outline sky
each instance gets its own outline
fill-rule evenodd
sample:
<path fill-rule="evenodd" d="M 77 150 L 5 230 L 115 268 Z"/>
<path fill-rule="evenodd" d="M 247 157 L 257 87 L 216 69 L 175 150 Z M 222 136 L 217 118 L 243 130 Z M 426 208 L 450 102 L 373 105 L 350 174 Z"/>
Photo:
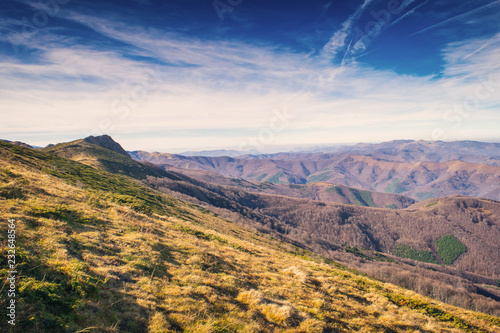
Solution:
<path fill-rule="evenodd" d="M 210 149 L 255 149 L 266 153 L 279 146 L 302 146 L 365 142 L 379 142 L 399 139 L 500 141 L 500 0 L 360 0 L 356 1 L 232 0 L 130 0 L 108 1 L 68 0 L 4 0 L 0 9 L 0 138 L 39 146 L 108 133 L 126 149 L 168 152 Z"/>

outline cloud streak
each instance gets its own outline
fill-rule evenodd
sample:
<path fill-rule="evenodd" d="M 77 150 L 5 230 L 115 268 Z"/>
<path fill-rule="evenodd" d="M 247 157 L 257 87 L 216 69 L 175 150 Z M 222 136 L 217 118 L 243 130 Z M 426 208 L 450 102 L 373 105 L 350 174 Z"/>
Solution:
<path fill-rule="evenodd" d="M 392 22 L 391 23 L 388 27 L 389 28 L 397 24 L 409 16 L 414 14 L 417 10 L 427 4 L 430 0 L 427 0 L 416 6 Z M 409 5 L 411 2 L 407 4 Z M 406 8 L 407 6 L 403 7 Z"/>
<path fill-rule="evenodd" d="M 54 131 L 70 139 L 92 134 L 111 133 L 129 149 L 146 149 L 168 151 L 197 149 L 201 146 L 217 148 L 234 146 L 263 127 L 268 126 L 276 109 L 285 103 L 296 116 L 288 122 L 286 128 L 276 139 L 277 144 L 372 141 L 377 137 L 431 139 L 432 130 L 447 122 L 454 104 L 463 102 L 464 97 L 474 97 L 484 77 L 491 75 L 494 82 L 500 82 L 497 60 L 500 56 L 500 35 L 449 44 L 443 51 L 445 66 L 441 77 L 401 75 L 389 70 L 375 69 L 354 61 L 338 65 L 323 61 L 324 55 L 316 56 L 267 45 L 258 45 L 243 41 L 214 40 L 191 37 L 158 29 L 130 25 L 111 19 L 67 11 L 61 14 L 65 18 L 125 46 L 121 47 L 84 44 L 76 38 L 63 38 L 56 29 L 44 29 L 37 32 L 37 38 L 19 40 L 20 45 L 34 51 L 38 61 L 24 61 L 10 57 L 0 57 L 0 93 L 3 120 L 0 129 L 6 139 L 21 139 L 22 132 L 31 144 L 43 145 L 53 141 Z M 463 129 L 479 135 L 481 131 L 466 128 L 483 122 L 500 124 L 500 115 L 492 109 L 500 104 L 500 94 L 493 94 L 482 101 Z M 367 0 L 343 24 L 332 48 L 329 52 L 340 52 L 349 39 L 350 31 L 371 1 Z M 289 99 L 298 94 L 307 94 L 307 99 Z"/>
<path fill-rule="evenodd" d="M 364 0 L 364 1 L 353 14 L 349 16 L 347 20 L 342 23 L 341 29 L 337 30 L 330 39 L 328 43 L 323 47 L 323 51 L 327 58 L 332 59 L 345 47 L 346 41 L 352 34 L 353 26 L 357 24 L 359 19 L 368 5 L 374 1 L 372 0 Z M 345 57 L 346 51 L 344 54 L 344 59 Z M 346 48 L 349 49 L 349 46 Z"/>
<path fill-rule="evenodd" d="M 441 22 L 437 23 L 425 28 L 411 34 L 410 36 L 418 35 L 435 28 L 456 20 L 462 20 L 471 17 L 471 16 L 488 8 L 500 5 L 500 0 L 497 0 L 487 4 L 479 7 L 468 11 L 445 20 Z"/>

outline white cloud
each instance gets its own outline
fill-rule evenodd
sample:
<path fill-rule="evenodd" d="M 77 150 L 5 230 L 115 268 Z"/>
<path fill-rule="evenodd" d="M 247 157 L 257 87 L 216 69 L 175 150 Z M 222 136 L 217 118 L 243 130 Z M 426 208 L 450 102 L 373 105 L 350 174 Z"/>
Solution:
<path fill-rule="evenodd" d="M 427 0 L 407 12 L 400 17 L 395 19 L 393 23 L 389 23 L 394 19 L 394 15 L 385 8 L 382 8 L 378 14 L 375 10 L 370 12 L 372 19 L 362 27 L 357 27 L 357 32 L 350 32 L 355 36 L 352 40 L 345 52 L 344 59 L 347 57 L 351 57 L 355 60 L 354 56 L 359 57 L 378 36 L 386 29 L 399 22 L 403 19 L 412 14 L 419 8 L 427 3 L 430 0 Z M 397 9 L 398 13 L 402 12 L 415 2 L 415 0 L 404 0 Z M 384 21 L 381 22 L 377 16 L 380 16 Z M 364 34 L 363 36 L 359 36 L 360 33 Z M 376 16 L 373 16 L 375 12 Z"/>
<path fill-rule="evenodd" d="M 349 16 L 347 20 L 343 22 L 341 29 L 335 32 L 328 42 L 323 48 L 324 56 L 332 60 L 339 52 L 341 52 L 346 44 L 346 40 L 352 35 L 353 26 L 357 24 L 359 19 L 363 13 L 365 9 L 373 0 L 365 0 L 351 16 Z"/>
<path fill-rule="evenodd" d="M 139 149 L 143 143 L 145 149 L 167 151 L 171 150 L 234 146 L 249 136 L 256 136 L 262 128 L 268 127 L 277 110 L 285 106 L 296 115 L 286 123 L 286 128 L 275 135 L 274 144 L 288 144 L 385 140 L 405 137 L 431 139 L 432 130 L 440 128 L 456 136 L 461 127 L 482 137 L 488 134 L 477 126 L 467 127 L 482 121 L 492 124 L 500 124 L 500 115 L 490 109 L 500 103 L 499 85 L 487 98 L 480 99 L 477 108 L 455 129 L 458 122 L 453 110 L 454 104 L 463 104 L 465 99 L 475 99 L 484 79 L 490 75 L 495 84 L 500 83 L 499 70 L 496 66 L 500 48 L 500 34 L 488 40 L 475 40 L 451 44 L 442 52 L 447 63 L 442 77 L 414 77 L 366 67 L 354 61 L 341 67 L 326 64 L 311 56 L 236 41 L 230 42 L 190 39 L 174 34 L 128 26 L 113 21 L 73 14 L 70 18 L 112 38 L 129 44 L 126 57 L 121 50 L 98 50 L 59 38 L 49 30 L 39 31 L 39 39 L 28 39 L 21 41 L 39 52 L 39 62 L 29 63 L 7 58 L 0 59 L 0 94 L 3 120 L 0 129 L 5 139 L 23 139 L 22 135 L 32 139 L 31 143 L 43 145 L 53 141 L 54 133 L 65 133 L 68 139 L 94 134 L 110 133 L 123 142 L 127 149 Z M 130 55 L 139 55 L 156 59 L 159 65 L 133 59 Z M 307 93 L 307 98 L 296 97 L 301 93 Z M 343 37 L 339 35 L 337 40 L 340 44 Z"/>
<path fill-rule="evenodd" d="M 497 6 L 500 4 L 500 0 L 497 0 L 492 2 L 473 9 L 467 11 L 458 15 L 452 17 L 435 24 L 432 25 L 426 28 L 420 30 L 412 34 L 412 36 L 415 35 L 423 33 L 427 31 L 446 24 L 453 21 L 458 20 L 465 20 L 469 18 L 473 15 L 490 8 L 493 7 Z"/>
<path fill-rule="evenodd" d="M 409 16 L 414 14 L 419 8 L 427 4 L 430 0 L 425 0 L 425 1 L 419 4 L 410 10 L 394 20 L 388 27 L 391 27 L 397 24 L 401 21 Z M 403 4 L 403 10 L 410 5 L 413 1 L 405 1 L 407 2 Z"/>

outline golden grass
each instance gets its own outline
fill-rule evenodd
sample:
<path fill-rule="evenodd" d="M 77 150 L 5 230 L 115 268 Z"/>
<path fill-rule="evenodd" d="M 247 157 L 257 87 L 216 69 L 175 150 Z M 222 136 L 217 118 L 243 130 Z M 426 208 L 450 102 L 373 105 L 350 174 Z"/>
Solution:
<path fill-rule="evenodd" d="M 384 294 L 400 294 L 427 302 L 487 332 L 499 331 L 488 316 L 479 316 L 473 312 L 438 303 L 392 285 L 382 283 L 327 263 L 320 257 L 310 254 L 310 261 L 301 257 L 295 247 L 243 228 L 198 209 L 192 205 L 169 198 L 177 208 L 189 214 L 189 218 L 173 213 L 169 215 L 146 215 L 108 200 L 94 191 L 67 184 L 52 176 L 23 165 L 0 160 L 0 169 L 8 169 L 19 177 L 14 179 L 4 176 L 1 185 L 21 188 L 24 198 L 0 200 L 0 220 L 16 219 L 20 254 L 26 253 L 20 265 L 19 323 L 32 332 L 256 332 L 409 332 L 463 332 L 450 322 L 440 321 L 426 313 L 390 302 Z M 36 298 L 37 290 L 46 290 L 52 286 L 56 294 L 51 302 L 58 303 L 57 297 L 71 295 L 75 300 L 66 317 L 59 316 L 46 306 L 48 301 Z M 0 232 L 2 251 L 5 251 L 6 226 L 3 222 Z M 64 217 L 39 212 L 69 210 Z M 71 290 L 63 290 L 58 287 L 63 278 L 71 285 Z M 44 316 L 54 316 L 54 322 L 44 322 Z M 6 267 L 3 254 L 0 269 Z M 30 308 L 27 300 L 35 302 Z M 58 326 L 59 319 L 64 322 Z"/>

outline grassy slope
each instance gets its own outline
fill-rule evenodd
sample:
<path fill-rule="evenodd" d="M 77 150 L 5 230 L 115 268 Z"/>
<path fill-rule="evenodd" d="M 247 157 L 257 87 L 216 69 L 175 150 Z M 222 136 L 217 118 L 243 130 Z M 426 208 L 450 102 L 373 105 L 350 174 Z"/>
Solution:
<path fill-rule="evenodd" d="M 76 161 L 117 174 L 121 174 L 142 180 L 148 176 L 159 177 L 174 177 L 171 173 L 165 171 L 156 166 L 139 163 L 130 158 L 113 151 L 88 142 L 84 140 L 76 140 L 71 142 L 58 144 L 48 148 L 44 148 L 43 151 L 62 157 Z"/>
<path fill-rule="evenodd" d="M 113 175 L 81 164 L 25 148 L 0 143 L 0 185 L 5 195 L 0 200 L 1 279 L 5 278 L 6 219 L 17 219 L 17 255 L 19 272 L 17 304 L 18 325 L 15 332 L 72 332 L 86 328 L 85 332 L 253 332 L 394 331 L 399 332 L 422 329 L 429 331 L 453 332 L 465 327 L 494 331 L 499 319 L 441 304 L 388 284 L 384 284 L 359 275 L 292 246 L 242 228 L 214 216 L 194 206 L 160 194 L 126 177 Z M 0 306 L 4 319 L 5 301 L 3 293 Z M 9 331 L 3 319 L 0 324 L 1 331 Z M 120 200 L 122 196 L 129 196 L 136 201 Z"/>

